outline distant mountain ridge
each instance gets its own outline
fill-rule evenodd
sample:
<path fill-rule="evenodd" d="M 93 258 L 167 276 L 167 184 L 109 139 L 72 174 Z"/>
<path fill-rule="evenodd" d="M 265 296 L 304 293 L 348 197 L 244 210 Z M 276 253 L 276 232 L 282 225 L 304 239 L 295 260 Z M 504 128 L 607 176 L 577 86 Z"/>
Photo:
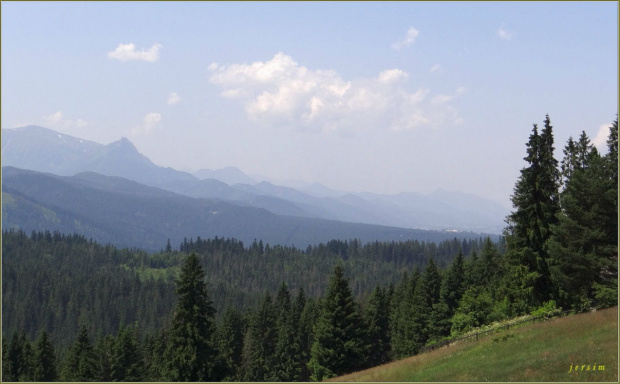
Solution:
<path fill-rule="evenodd" d="M 21 128 L 2 130 L 2 165 L 51 173 L 62 176 L 71 176 L 83 172 L 94 172 L 104 175 L 121 177 L 195 198 L 215 198 L 248 207 L 262 208 L 279 215 L 328 219 L 340 221 L 410 228 L 471 231 L 491 233 L 501 233 L 508 210 L 499 204 L 476 196 L 457 192 L 436 191 L 430 194 L 406 193 L 387 195 L 368 193 L 350 193 L 333 191 L 319 184 L 311 184 L 299 189 L 275 185 L 267 181 L 258 182 L 233 166 L 218 170 L 203 169 L 192 174 L 158 166 L 139 152 L 129 140 L 124 138 L 107 145 L 95 143 L 36 126 L 28 126 Z"/>
<path fill-rule="evenodd" d="M 439 231 L 429 231 L 364 224 L 349 223 L 322 219 L 276 215 L 264 209 L 239 205 L 215 199 L 192 198 L 161 189 L 144 185 L 127 179 L 90 172 L 81 173 L 74 176 L 62 176 L 3 166 L 2 201 L 2 229 L 16 228 L 26 231 L 60 231 L 64 233 L 79 233 L 102 243 L 109 243 L 121 247 L 137 247 L 151 251 L 161 250 L 168 238 L 174 244 L 179 244 L 186 238 L 232 237 L 248 243 L 258 239 L 271 244 L 293 245 L 300 247 L 326 242 L 333 239 L 359 239 L 364 242 L 375 241 L 401 241 L 405 240 L 440 241 L 455 238 L 477 238 L 479 233 L 467 233 L 456 234 Z"/>

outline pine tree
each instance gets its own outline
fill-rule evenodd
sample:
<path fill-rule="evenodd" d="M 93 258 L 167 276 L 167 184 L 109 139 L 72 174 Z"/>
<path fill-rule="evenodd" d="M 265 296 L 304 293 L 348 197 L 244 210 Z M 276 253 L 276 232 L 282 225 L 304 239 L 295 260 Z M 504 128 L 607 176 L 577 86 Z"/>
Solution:
<path fill-rule="evenodd" d="M 496 247 L 491 241 L 489 237 L 484 240 L 484 245 L 481 254 L 480 261 L 482 273 L 481 276 L 482 277 L 481 281 L 482 285 L 487 287 L 490 291 L 494 291 L 498 285 L 498 281 L 502 275 L 502 266 L 501 259 Z"/>
<path fill-rule="evenodd" d="M 6 375 L 4 375 L 5 368 L 3 367 L 3 381 L 32 381 L 33 377 L 33 353 L 32 346 L 23 330 L 21 333 L 15 332 L 13 334 L 7 348 L 7 360 Z"/>
<path fill-rule="evenodd" d="M 63 376 L 62 381 L 72 381 L 85 382 L 97 380 L 97 369 L 95 351 L 89 339 L 87 330 L 85 326 L 81 326 L 76 340 L 70 348 L 66 366 L 63 372 Z"/>
<path fill-rule="evenodd" d="M 47 332 L 43 330 L 40 334 L 35 343 L 34 354 L 34 372 L 33 381 L 42 382 L 49 382 L 57 380 L 56 357 L 54 348 L 49 339 Z"/>
<path fill-rule="evenodd" d="M 422 274 L 418 266 L 410 277 L 405 275 L 395 290 L 392 300 L 391 307 L 392 309 L 390 322 L 391 346 L 393 357 L 397 359 L 415 355 L 424 343 L 426 339 L 425 327 L 427 314 L 423 312 L 426 302 L 426 297 L 423 293 Z"/>
<path fill-rule="evenodd" d="M 144 372 L 142 363 L 143 358 L 135 331 L 135 327 L 124 326 L 119 329 L 116 339 L 111 367 L 111 376 L 114 381 L 119 381 L 132 382 L 144 380 Z"/>
<path fill-rule="evenodd" d="M 515 211 L 508 216 L 506 234 L 508 250 L 507 255 L 512 268 L 508 277 L 511 281 L 513 299 L 518 302 L 519 310 L 524 311 L 549 299 L 552 289 L 548 261 L 547 242 L 551 235 L 551 227 L 557 223 L 557 217 L 560 210 L 558 194 L 559 180 L 558 162 L 553 156 L 553 133 L 548 114 L 545 120 L 545 126 L 539 136 L 536 123 L 527 144 L 526 167 L 521 170 L 521 175 L 516 183 L 512 200 Z M 523 291 L 527 292 L 527 296 L 523 296 Z"/>
<path fill-rule="evenodd" d="M 224 313 L 221 325 L 218 329 L 218 347 L 222 369 L 221 375 L 224 381 L 233 381 L 240 380 L 239 374 L 242 362 L 242 357 L 245 333 L 247 329 L 246 322 L 241 314 L 235 309 L 229 307 Z"/>
<path fill-rule="evenodd" d="M 429 321 L 429 340 L 436 340 L 449 336 L 452 324 L 450 320 L 454 314 L 455 310 L 458 308 L 459 302 L 465 290 L 465 268 L 463 255 L 460 249 L 457 255 L 446 272 L 440 288 L 440 298 L 439 303 L 433 305 L 431 315 Z"/>
<path fill-rule="evenodd" d="M 98 337 L 94 347 L 94 352 L 96 357 L 97 369 L 97 374 L 96 381 L 107 382 L 112 381 L 112 365 L 116 338 L 110 334 Z"/>
<path fill-rule="evenodd" d="M 301 355 L 299 364 L 300 368 L 300 381 L 310 381 L 310 371 L 308 365 L 311 353 L 311 347 L 314 342 L 314 336 L 313 327 L 317 320 L 319 315 L 318 305 L 316 300 L 312 298 L 306 299 L 305 294 L 303 289 L 300 289 L 295 303 L 296 311 L 300 311 L 298 332 Z"/>
<path fill-rule="evenodd" d="M 246 338 L 246 344 L 244 348 L 244 357 L 245 375 L 244 380 L 249 381 L 265 381 L 272 376 L 274 365 L 274 357 L 275 347 L 277 340 L 277 334 L 275 310 L 272 298 L 268 291 L 266 292 L 258 308 L 252 316 Z"/>
<path fill-rule="evenodd" d="M 440 301 L 445 303 L 448 308 L 448 313 L 452 314 L 457 307 L 460 300 L 465 290 L 465 261 L 461 250 L 460 249 L 457 255 L 446 272 L 446 274 L 441 286 L 440 293 Z"/>
<path fill-rule="evenodd" d="M 364 319 L 367 331 L 367 342 L 370 346 L 370 349 L 367 360 L 367 365 L 370 367 L 380 365 L 387 362 L 391 359 L 390 351 L 391 347 L 389 328 L 389 321 L 390 317 L 389 308 L 389 304 L 387 294 L 381 287 L 377 286 L 371 295 L 364 311 Z"/>
<path fill-rule="evenodd" d="M 168 354 L 169 380 L 176 381 L 209 381 L 213 372 L 216 353 L 213 343 L 212 336 L 214 332 L 214 324 L 213 319 L 216 312 L 208 295 L 205 279 L 205 273 L 200 264 L 197 254 L 192 252 L 187 258 L 182 268 L 175 292 L 178 297 L 178 301 L 172 322 Z"/>
<path fill-rule="evenodd" d="M 344 276 L 344 272 L 342 266 L 335 266 L 329 287 L 321 307 L 321 313 L 314 330 L 315 340 L 311 350 L 311 357 L 309 365 L 313 380 L 318 381 L 338 375 L 354 371 L 363 367 L 368 350 L 364 337 L 362 320 L 352 296 L 348 280 Z"/>
<path fill-rule="evenodd" d="M 564 175 L 565 187 L 561 195 L 562 212 L 559 216 L 559 221 L 553 228 L 553 234 L 549 242 L 549 251 L 551 258 L 551 274 L 557 288 L 556 299 L 563 306 L 581 309 L 588 308 L 596 301 L 598 306 L 614 305 L 617 295 L 612 293 L 617 291 L 617 268 L 615 260 L 617 253 L 617 185 L 614 180 L 614 172 L 606 163 L 607 159 L 602 158 L 583 131 L 574 153 L 568 152 L 563 162 L 571 166 L 573 172 Z M 613 125 L 609 136 L 613 138 Z"/>
<path fill-rule="evenodd" d="M 301 359 L 300 345 L 297 336 L 298 323 L 294 317 L 292 304 L 289 291 L 287 286 L 283 281 L 277 295 L 275 300 L 276 318 L 277 340 L 274 352 L 274 365 L 271 376 L 267 379 L 270 381 L 299 381 L 301 372 L 299 368 L 299 362 Z"/>

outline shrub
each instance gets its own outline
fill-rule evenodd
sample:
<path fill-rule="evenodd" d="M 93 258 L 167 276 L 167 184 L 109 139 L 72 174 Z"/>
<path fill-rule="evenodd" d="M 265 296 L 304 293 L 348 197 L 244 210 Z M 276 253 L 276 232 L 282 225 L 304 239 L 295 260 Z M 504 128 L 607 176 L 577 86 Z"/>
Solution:
<path fill-rule="evenodd" d="M 557 303 L 553 300 L 549 300 L 551 301 L 546 302 L 541 306 L 535 310 L 531 312 L 531 316 L 538 317 L 550 318 L 556 316 L 560 314 L 562 310 L 561 308 L 557 307 Z"/>

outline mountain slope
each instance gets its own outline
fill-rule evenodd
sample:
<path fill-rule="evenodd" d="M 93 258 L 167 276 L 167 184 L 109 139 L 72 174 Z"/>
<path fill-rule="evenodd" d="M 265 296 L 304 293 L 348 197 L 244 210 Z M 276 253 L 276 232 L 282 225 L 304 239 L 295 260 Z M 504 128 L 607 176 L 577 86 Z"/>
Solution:
<path fill-rule="evenodd" d="M 214 199 L 196 199 L 140 184 L 129 180 L 92 173 L 85 173 L 71 177 L 46 174 L 9 167 L 3 167 L 2 228 L 19 228 L 29 232 L 33 230 L 59 230 L 65 233 L 78 232 L 100 242 L 129 247 L 139 247 L 148 250 L 160 250 L 168 238 L 176 245 L 186 238 L 234 237 L 247 243 L 259 239 L 271 244 L 294 245 L 300 247 L 336 239 L 359 239 L 364 242 L 378 240 L 382 241 L 415 239 L 426 241 L 439 241 L 456 237 L 453 233 L 417 230 L 307 218 L 276 215 L 264 209 L 237 205 Z M 477 238 L 479 234 L 463 233 L 458 238 Z"/>
<path fill-rule="evenodd" d="M 618 307 L 561 318 L 526 326 L 503 334 L 508 336 L 503 339 L 491 336 L 485 337 L 479 342 L 472 342 L 440 349 L 363 371 L 335 378 L 329 381 L 344 382 L 354 381 L 367 382 L 556 382 L 581 381 L 602 382 L 618 382 Z M 584 365 L 584 370 L 575 371 L 572 367 Z"/>
<path fill-rule="evenodd" d="M 158 166 L 139 152 L 126 137 L 107 145 L 94 143 L 40 127 L 29 126 L 2 131 L 2 165 L 68 176 L 81 172 L 90 171 L 110 176 L 118 176 L 195 198 L 213 198 L 222 199 L 249 207 L 263 208 L 275 214 L 302 217 L 308 217 L 351 222 L 410 228 L 459 230 L 492 233 L 501 233 L 508 210 L 497 203 L 471 195 L 455 192 L 436 191 L 432 194 L 404 193 L 393 195 L 384 195 L 369 193 L 350 193 L 333 191 L 317 184 L 307 185 L 305 191 L 264 182 L 257 183 L 238 169 L 230 167 L 219 170 L 202 170 L 192 174 Z"/>

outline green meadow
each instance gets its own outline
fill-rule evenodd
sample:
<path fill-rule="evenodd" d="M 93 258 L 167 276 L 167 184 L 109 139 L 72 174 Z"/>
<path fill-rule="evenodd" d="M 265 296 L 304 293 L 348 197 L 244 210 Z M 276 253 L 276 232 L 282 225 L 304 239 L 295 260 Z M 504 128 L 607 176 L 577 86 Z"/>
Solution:
<path fill-rule="evenodd" d="M 436 381 L 547 382 L 551 381 L 568 382 L 575 381 L 618 382 L 618 307 L 614 308 L 559 318 L 514 329 L 493 333 L 479 340 L 443 348 L 377 367 L 332 379 L 338 382 L 356 381 L 365 382 L 431 382 Z"/>

